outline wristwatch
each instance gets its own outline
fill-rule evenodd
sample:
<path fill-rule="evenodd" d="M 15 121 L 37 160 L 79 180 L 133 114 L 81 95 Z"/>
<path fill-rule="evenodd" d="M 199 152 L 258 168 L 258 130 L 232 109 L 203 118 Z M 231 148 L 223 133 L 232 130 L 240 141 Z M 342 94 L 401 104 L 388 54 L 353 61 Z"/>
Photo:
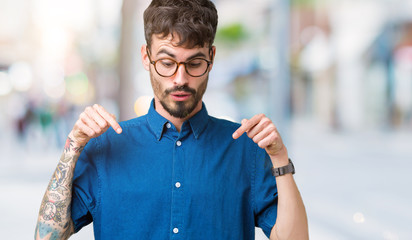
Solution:
<path fill-rule="evenodd" d="M 275 176 L 275 177 L 284 175 L 290 173 L 295 174 L 295 169 L 293 164 L 290 158 L 289 160 L 289 164 L 285 166 L 277 168 L 272 167 L 272 175 Z"/>

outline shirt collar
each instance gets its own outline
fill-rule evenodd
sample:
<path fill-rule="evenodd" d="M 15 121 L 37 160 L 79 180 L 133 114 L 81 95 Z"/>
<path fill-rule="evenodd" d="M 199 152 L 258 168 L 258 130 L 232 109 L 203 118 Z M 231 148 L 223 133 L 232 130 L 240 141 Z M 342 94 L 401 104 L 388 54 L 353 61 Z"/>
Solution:
<path fill-rule="evenodd" d="M 153 99 L 150 106 L 147 116 L 147 121 L 151 129 L 155 135 L 156 137 L 156 139 L 160 141 L 161 137 L 162 137 L 165 126 L 167 124 L 168 120 L 162 116 L 155 110 L 154 105 L 154 99 Z"/>
<path fill-rule="evenodd" d="M 192 130 L 193 133 L 196 139 L 198 139 L 201 134 L 206 127 L 209 119 L 209 116 L 206 108 L 204 103 L 202 101 L 202 109 L 191 118 L 188 121 Z"/>
<path fill-rule="evenodd" d="M 156 137 L 156 139 L 160 141 L 166 128 L 165 126 L 169 121 L 157 112 L 154 107 L 154 99 L 153 99 L 150 106 L 147 116 L 147 121 L 149 125 Z M 209 116 L 206 108 L 204 103 L 202 103 L 202 109 L 191 118 L 184 123 L 183 122 L 182 129 L 185 124 L 189 124 L 190 127 L 196 139 L 198 139 L 201 134 L 206 127 L 208 122 Z"/>

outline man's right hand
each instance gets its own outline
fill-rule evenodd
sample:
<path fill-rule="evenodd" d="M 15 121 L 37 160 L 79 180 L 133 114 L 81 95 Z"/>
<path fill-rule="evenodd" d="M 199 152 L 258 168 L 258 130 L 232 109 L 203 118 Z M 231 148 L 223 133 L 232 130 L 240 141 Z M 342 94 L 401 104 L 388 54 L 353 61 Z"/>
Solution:
<path fill-rule="evenodd" d="M 95 103 L 92 107 L 86 107 L 84 111 L 80 115 L 73 128 L 69 135 L 69 136 L 77 145 L 83 146 L 92 138 L 98 137 L 106 131 L 110 126 L 119 134 L 122 132 L 122 129 L 116 120 L 116 116 L 108 112 L 101 106 Z"/>
<path fill-rule="evenodd" d="M 120 134 L 122 130 L 114 115 L 109 113 L 101 106 L 96 104 L 91 107 L 87 107 L 80 115 L 68 137 L 65 148 L 65 150 L 53 175 L 42 201 L 35 233 L 35 239 L 66 239 L 74 233 L 74 227 L 71 215 L 72 186 L 75 166 L 80 153 L 88 141 L 92 138 L 98 137 L 102 134 L 111 126 L 116 132 Z"/>

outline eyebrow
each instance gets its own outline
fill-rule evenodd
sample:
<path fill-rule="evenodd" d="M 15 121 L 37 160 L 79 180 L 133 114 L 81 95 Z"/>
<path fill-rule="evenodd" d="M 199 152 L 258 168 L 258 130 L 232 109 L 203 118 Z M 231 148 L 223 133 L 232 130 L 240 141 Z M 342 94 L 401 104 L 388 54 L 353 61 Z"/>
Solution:
<path fill-rule="evenodd" d="M 171 57 L 172 58 L 176 59 L 176 55 L 172 53 L 171 53 L 165 49 L 162 49 L 155 55 L 158 56 L 161 54 L 165 54 Z M 187 58 L 186 61 L 189 60 L 199 57 L 203 57 L 206 58 L 206 55 L 204 53 L 200 52 L 199 52 L 197 53 L 196 53 Z"/>

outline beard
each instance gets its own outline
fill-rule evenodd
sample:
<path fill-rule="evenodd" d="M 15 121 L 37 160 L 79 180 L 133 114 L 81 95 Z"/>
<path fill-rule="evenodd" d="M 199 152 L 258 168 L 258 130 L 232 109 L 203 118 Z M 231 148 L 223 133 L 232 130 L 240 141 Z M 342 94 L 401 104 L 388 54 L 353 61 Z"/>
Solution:
<path fill-rule="evenodd" d="M 150 71 L 150 77 L 152 86 L 154 93 L 159 100 L 159 101 L 162 106 L 171 116 L 182 119 L 190 115 L 195 109 L 201 100 L 206 90 L 208 81 L 208 75 L 203 81 L 197 90 L 191 88 L 186 85 L 178 86 L 164 90 L 162 88 L 161 84 L 161 80 L 156 79 L 154 75 Z M 186 101 L 174 101 L 168 96 L 175 92 L 183 92 L 190 93 L 191 97 Z"/>

